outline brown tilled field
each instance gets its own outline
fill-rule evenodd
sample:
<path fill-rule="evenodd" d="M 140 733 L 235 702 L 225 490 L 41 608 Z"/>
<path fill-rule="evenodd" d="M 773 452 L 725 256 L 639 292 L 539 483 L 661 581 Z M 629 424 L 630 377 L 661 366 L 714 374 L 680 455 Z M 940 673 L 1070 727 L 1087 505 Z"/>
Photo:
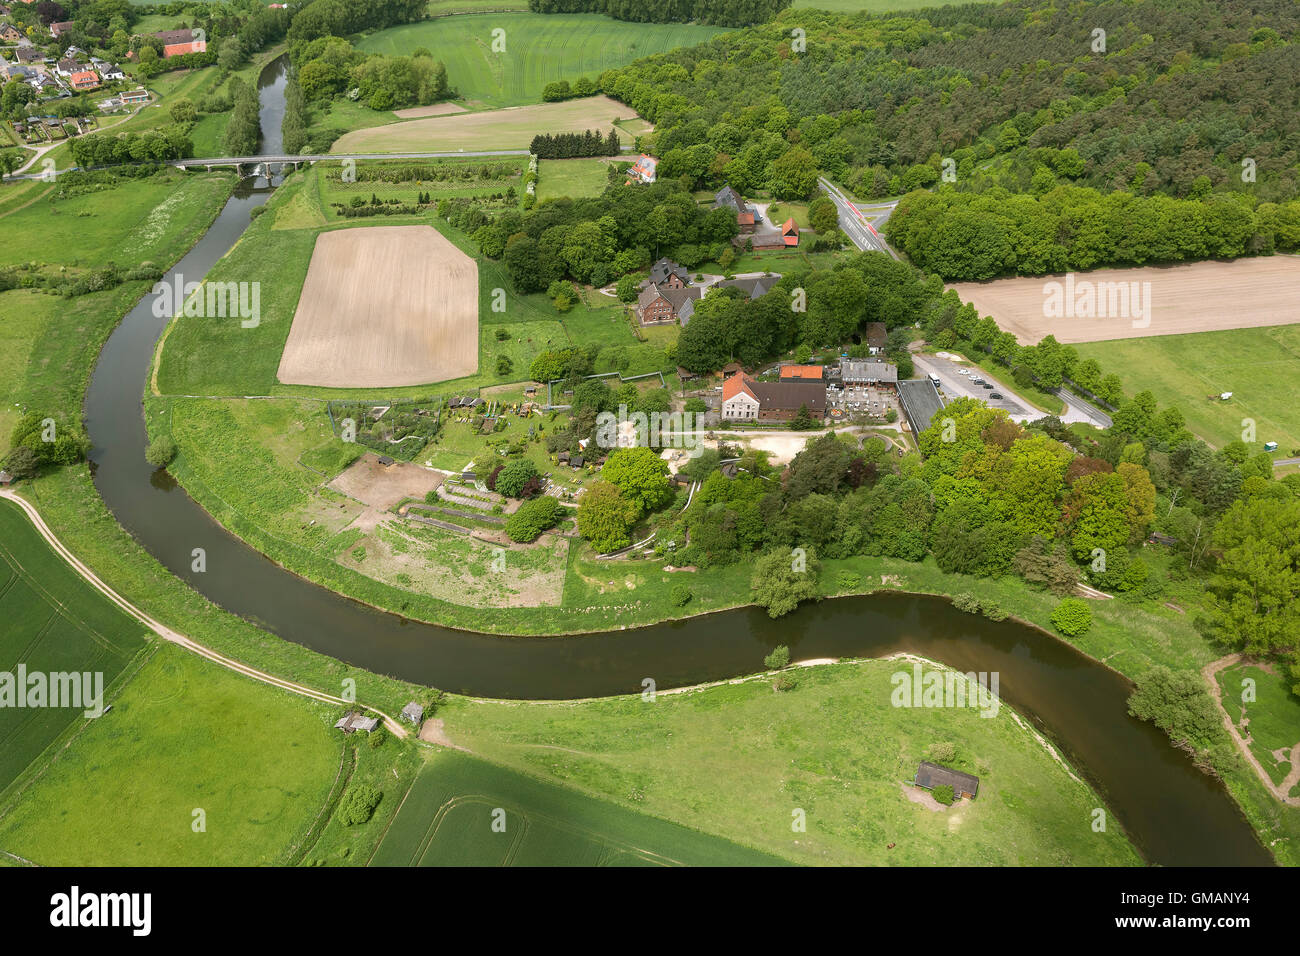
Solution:
<path fill-rule="evenodd" d="M 474 374 L 478 367 L 478 276 L 476 263 L 430 226 L 394 226 L 345 229 L 322 233 L 318 238 L 277 373 L 284 384 L 336 387 L 377 388 L 425 384 Z"/>
<path fill-rule="evenodd" d="M 1101 317 L 1048 316 L 1045 311 L 1047 282 L 1065 283 L 1064 275 L 951 284 L 963 301 L 973 303 L 981 316 L 991 315 L 1003 330 L 1013 333 L 1021 344 L 1034 344 L 1050 333 L 1063 344 L 1300 323 L 1300 309 L 1295 305 L 1300 291 L 1300 256 L 1279 255 L 1240 259 L 1228 262 L 1211 261 L 1162 267 L 1098 270 L 1073 274 L 1076 291 L 1082 282 L 1149 283 L 1149 321 L 1124 315 Z"/>

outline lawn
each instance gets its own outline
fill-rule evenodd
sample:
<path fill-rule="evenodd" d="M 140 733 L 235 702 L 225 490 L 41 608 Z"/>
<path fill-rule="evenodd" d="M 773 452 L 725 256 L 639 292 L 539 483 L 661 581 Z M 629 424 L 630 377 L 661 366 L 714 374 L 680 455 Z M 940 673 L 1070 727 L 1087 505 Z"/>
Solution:
<path fill-rule="evenodd" d="M 1121 831 L 1094 834 L 1083 822 L 1102 801 L 1087 785 L 1071 778 L 1029 730 L 1004 706 L 989 720 L 972 708 L 899 708 L 891 705 L 891 674 L 911 666 L 898 661 L 871 661 L 799 669 L 796 689 L 775 696 L 769 680 L 757 679 L 647 700 L 627 697 L 577 703 L 509 703 L 456 699 L 440 712 L 450 739 L 489 760 L 667 820 L 673 820 L 797 862 L 813 864 L 924 865 L 1135 865 L 1139 859 Z M 907 800 L 911 779 L 930 746 L 943 742 L 955 744 L 956 757 L 945 764 L 980 776 L 979 798 L 938 813 Z M 807 815 L 807 832 L 793 832 L 792 819 L 798 809 Z"/>
<path fill-rule="evenodd" d="M 601 195 L 609 182 L 607 172 L 611 160 L 603 159 L 570 159 L 566 160 L 539 160 L 537 191 L 538 201 L 563 197 L 578 198 Z"/>
<path fill-rule="evenodd" d="M 1230 666 L 1219 672 L 1217 678 L 1223 693 L 1223 705 L 1235 722 L 1248 721 L 1241 731 L 1249 739 L 1252 752 L 1269 773 L 1275 784 L 1280 784 L 1292 769 L 1290 758 L 1293 748 L 1300 744 L 1300 699 L 1290 692 L 1290 683 L 1271 666 L 1266 669 L 1257 665 L 1243 663 Z M 1299 787 L 1292 791 L 1292 795 L 1300 795 Z M 1248 689 L 1254 700 L 1247 700 Z M 1274 755 L 1282 751 L 1280 760 Z"/>
<path fill-rule="evenodd" d="M 521 774 L 452 750 L 435 752 L 402 799 L 401 808 L 387 828 L 369 864 L 383 866 L 508 866 L 775 865 L 782 861 L 749 848 Z"/>
<path fill-rule="evenodd" d="M 430 117 L 353 130 L 338 138 L 331 147 L 331 153 L 510 150 L 526 150 L 537 133 L 579 132 L 591 129 L 606 131 L 619 119 L 631 118 L 634 114 L 631 108 L 603 95 L 558 102 Z M 632 137 L 625 134 L 620 138 L 629 143 Z"/>
<path fill-rule="evenodd" d="M 144 628 L 92 588 L 49 547 L 16 504 L 0 500 L 0 618 L 6 624 L 0 632 L 0 672 L 14 674 L 21 663 L 29 673 L 88 672 L 101 674 L 105 700 L 110 699 L 131 660 L 144 646 Z M 0 707 L 0 793 L 4 791 L 34 759 L 70 727 L 82 722 L 85 706 Z"/>
<path fill-rule="evenodd" d="M 1118 374 L 1128 396 L 1150 389 L 1161 406 L 1174 404 L 1181 410 L 1191 431 L 1216 447 L 1241 438 L 1249 420 L 1254 420 L 1257 442 L 1278 441 L 1280 458 L 1300 446 L 1300 417 L 1295 414 L 1300 401 L 1300 324 L 1076 344 L 1079 357 L 1096 359 L 1104 373 Z M 1232 391 L 1229 402 L 1209 397 Z"/>
<path fill-rule="evenodd" d="M 146 179 L 126 181 L 110 189 L 82 192 L 72 189 L 66 199 L 58 187 L 33 202 L 0 216 L 5 235 L 23 236 L 23 242 L 0 245 L 0 266 L 36 261 L 62 265 L 101 265 L 113 260 L 126 269 L 148 261 L 163 262 L 185 248 L 185 238 L 194 236 L 211 221 L 213 206 L 229 194 L 230 175 L 219 173 L 191 175 L 169 168 Z"/>
<path fill-rule="evenodd" d="M 93 723 L 53 759 L 40 777 L 0 813 L 0 848 L 46 866 L 191 866 L 270 865 L 286 861 L 322 808 L 340 766 L 340 745 L 330 728 L 336 709 L 257 683 L 172 646 L 162 645 L 115 701 L 112 711 Z M 196 831 L 196 811 L 202 811 L 205 829 Z"/>
<path fill-rule="evenodd" d="M 587 77 L 594 80 L 602 71 L 626 65 L 638 58 L 703 43 L 724 29 L 688 24 L 629 23 L 597 15 L 494 13 L 489 16 L 448 17 L 399 26 L 375 33 L 358 43 L 362 51 L 406 55 L 423 46 L 447 66 L 448 82 L 459 98 L 494 107 L 512 106 L 541 101 L 542 88 L 549 82 Z M 493 51 L 495 37 L 505 44 L 504 52 Z"/>

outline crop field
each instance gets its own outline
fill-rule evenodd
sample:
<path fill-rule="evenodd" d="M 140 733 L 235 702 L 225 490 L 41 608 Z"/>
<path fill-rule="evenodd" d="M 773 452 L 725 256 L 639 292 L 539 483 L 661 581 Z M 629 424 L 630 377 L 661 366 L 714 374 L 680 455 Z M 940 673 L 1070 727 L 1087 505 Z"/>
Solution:
<path fill-rule="evenodd" d="M 88 585 L 47 545 L 17 505 L 0 500 L 0 621 L 0 672 L 15 674 L 20 663 L 29 673 L 84 672 L 102 673 L 104 695 L 108 698 L 115 681 L 144 645 L 144 628 Z M 88 706 L 0 707 L 0 792 L 5 788 L 66 729 L 80 720 Z"/>
<path fill-rule="evenodd" d="M 962 282 L 949 284 L 982 315 L 992 315 L 1002 330 L 1012 332 L 1021 344 L 1035 344 L 1049 333 L 1065 344 L 1269 326 L 1300 322 L 1295 303 L 1300 293 L 1300 256 L 1278 255 L 1226 261 L 1207 261 L 1169 266 L 1096 270 L 1072 275 L 1076 315 L 1046 316 L 1047 284 L 1057 283 L 1068 290 L 1066 276 L 1021 277 L 981 282 Z M 1114 283 L 1129 294 L 1122 298 L 1098 292 L 1095 310 L 1084 314 L 1081 297 L 1086 294 L 1084 283 Z M 1134 307 L 1134 292 L 1140 297 L 1141 308 Z"/>
<path fill-rule="evenodd" d="M 1150 389 L 1162 406 L 1172 404 L 1181 410 L 1191 431 L 1217 447 L 1242 437 L 1245 419 L 1254 420 L 1258 442 L 1277 441 L 1281 455 L 1290 455 L 1300 442 L 1300 325 L 1281 326 L 1080 344 L 1075 347 L 1082 358 L 1094 358 L 1105 372 L 1120 375 L 1128 395 Z M 1227 402 L 1217 397 L 1225 391 L 1233 394 Z"/>
<path fill-rule="evenodd" d="M 591 129 L 608 131 L 617 120 L 633 116 L 631 108 L 605 96 L 595 96 L 565 101 L 424 118 L 351 131 L 335 141 L 331 148 L 332 153 L 448 151 L 478 151 L 528 148 L 534 136 L 540 132 L 579 132 Z M 630 143 L 631 137 L 624 134 L 621 138 Z"/>
<path fill-rule="evenodd" d="M 902 708 L 891 705 L 892 674 L 911 671 L 910 661 L 878 660 L 795 669 L 796 689 L 775 696 L 768 678 L 660 695 L 651 704 L 636 696 L 575 703 L 532 703 L 455 700 L 440 712 L 448 738 L 485 759 L 669 820 L 675 820 L 796 861 L 815 864 L 940 865 L 956 859 L 972 865 L 1135 865 L 1138 857 L 1119 827 L 1097 835 L 1086 825 L 1092 808 L 1104 805 L 1088 786 L 1071 777 L 1039 740 L 1004 706 L 990 720 L 974 708 Z M 941 742 L 953 745 L 955 756 L 945 764 L 980 776 L 979 796 L 941 811 L 918 803 L 911 781 L 929 746 Z M 807 833 L 792 832 L 794 808 L 807 811 Z M 415 853 L 417 834 L 403 837 Z"/>
<path fill-rule="evenodd" d="M 446 63 L 448 84 L 458 97 L 476 104 L 498 107 L 540 102 L 544 85 L 552 81 L 573 80 L 586 76 L 594 80 L 602 71 L 625 65 L 641 57 L 702 43 L 724 30 L 713 27 L 685 24 L 629 23 L 598 15 L 578 14 L 493 13 L 489 15 L 443 18 L 390 28 L 363 39 L 358 46 L 368 52 L 408 55 L 421 46 L 431 51 L 435 59 Z M 504 42 L 505 52 L 493 51 L 494 36 Z"/>
<path fill-rule="evenodd" d="M 335 709 L 253 681 L 164 643 L 118 696 L 111 712 L 91 724 L 67 749 L 61 750 L 37 780 L 0 813 L 0 848 L 43 865 L 71 866 L 271 865 L 285 861 L 323 806 L 339 768 L 341 749 L 330 729 Z M 196 829 L 196 810 L 202 811 L 203 829 Z"/>
<path fill-rule="evenodd" d="M 326 232 L 319 235 L 276 376 L 282 383 L 332 387 L 390 387 L 428 383 L 470 375 L 478 368 L 477 324 L 478 282 L 476 263 L 430 226 L 387 226 Z"/>
<path fill-rule="evenodd" d="M 373 866 L 568 866 L 777 865 L 780 860 L 748 848 L 523 775 L 451 750 L 436 753 L 413 783 L 369 863 Z"/>

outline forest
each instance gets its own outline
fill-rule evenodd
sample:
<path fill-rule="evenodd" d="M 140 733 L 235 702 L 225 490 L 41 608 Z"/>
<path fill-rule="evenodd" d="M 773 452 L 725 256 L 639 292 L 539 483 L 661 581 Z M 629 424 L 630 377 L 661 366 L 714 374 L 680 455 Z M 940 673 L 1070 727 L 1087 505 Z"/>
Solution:
<path fill-rule="evenodd" d="M 1148 0 L 1071 5 L 1017 0 L 1007 4 L 954 6 L 895 16 L 837 16 L 809 9 L 785 10 L 772 22 L 721 35 L 705 44 L 643 59 L 599 76 L 598 87 L 655 123 L 656 132 L 640 144 L 660 156 L 659 176 L 680 178 L 692 188 L 716 188 L 727 182 L 744 194 L 768 188 L 779 198 L 805 198 L 814 188 L 817 168 L 865 198 L 898 194 L 944 181 L 957 191 L 986 192 L 993 187 L 1041 197 L 1058 186 L 1089 187 L 1103 193 L 1121 190 L 1145 197 L 1158 193 L 1203 204 L 1219 194 L 1242 194 L 1263 205 L 1294 198 L 1300 169 L 1300 47 L 1289 41 L 1300 29 L 1300 7 L 1284 0 L 1225 6 L 1202 0 L 1174 4 Z M 1206 204 L 1204 215 L 1222 211 Z"/>
<path fill-rule="evenodd" d="M 738 26 L 765 22 L 790 5 L 791 0 L 656 0 L 652 4 L 642 0 L 529 0 L 529 10 L 538 13 L 590 13 L 603 14 L 616 19 L 638 22 L 696 22 L 728 26 Z"/>

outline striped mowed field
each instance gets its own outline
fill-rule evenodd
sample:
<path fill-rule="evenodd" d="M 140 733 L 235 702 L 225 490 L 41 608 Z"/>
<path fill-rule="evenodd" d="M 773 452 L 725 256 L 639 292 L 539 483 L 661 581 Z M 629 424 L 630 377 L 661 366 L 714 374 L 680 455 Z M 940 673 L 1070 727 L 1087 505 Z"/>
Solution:
<path fill-rule="evenodd" d="M 393 55 L 408 55 L 421 46 L 446 65 L 449 85 L 463 99 L 496 107 L 540 102 L 544 84 L 586 76 L 594 80 L 603 71 L 649 55 L 704 42 L 725 29 L 689 24 L 628 23 L 597 15 L 549 15 L 526 13 L 491 13 L 439 18 L 377 32 L 359 43 L 362 50 Z M 494 37 L 498 48 L 504 44 L 504 51 L 493 51 Z"/>

